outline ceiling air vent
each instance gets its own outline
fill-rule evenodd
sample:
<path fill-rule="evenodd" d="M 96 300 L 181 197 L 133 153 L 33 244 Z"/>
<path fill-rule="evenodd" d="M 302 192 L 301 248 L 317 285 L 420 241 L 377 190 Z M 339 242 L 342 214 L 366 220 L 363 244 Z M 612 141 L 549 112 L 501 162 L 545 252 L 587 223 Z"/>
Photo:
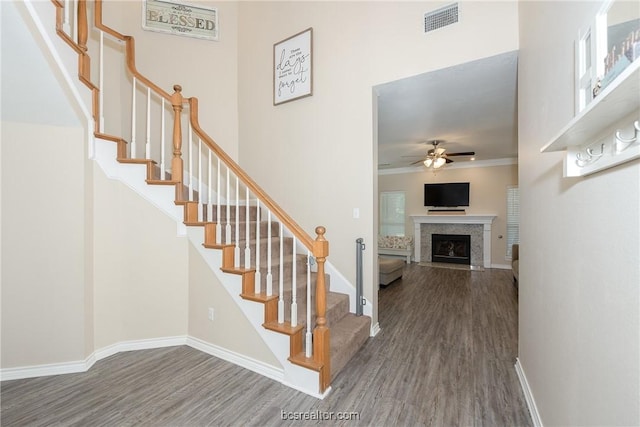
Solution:
<path fill-rule="evenodd" d="M 425 13 L 424 18 L 424 32 L 427 33 L 432 31 L 458 22 L 458 4 L 455 3 L 430 12 Z"/>

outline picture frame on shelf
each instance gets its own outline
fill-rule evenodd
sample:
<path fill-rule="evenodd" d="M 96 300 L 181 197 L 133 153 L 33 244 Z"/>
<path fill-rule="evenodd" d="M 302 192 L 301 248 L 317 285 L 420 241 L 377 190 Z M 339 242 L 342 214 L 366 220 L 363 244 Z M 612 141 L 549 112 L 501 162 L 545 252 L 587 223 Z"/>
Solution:
<path fill-rule="evenodd" d="M 313 29 L 309 28 L 274 44 L 273 51 L 273 102 L 274 106 L 313 95 Z"/>
<path fill-rule="evenodd" d="M 595 98 L 633 63 L 640 59 L 640 10 L 634 2 L 627 2 L 620 0 L 606 0 L 590 25 L 581 30 L 576 41 L 575 98 L 575 111 L 576 115 L 585 109 Z"/>

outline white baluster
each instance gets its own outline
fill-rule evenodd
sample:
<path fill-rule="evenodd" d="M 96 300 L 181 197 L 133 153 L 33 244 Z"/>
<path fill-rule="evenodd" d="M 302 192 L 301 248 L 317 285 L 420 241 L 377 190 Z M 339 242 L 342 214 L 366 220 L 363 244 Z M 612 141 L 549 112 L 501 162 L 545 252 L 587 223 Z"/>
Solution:
<path fill-rule="evenodd" d="M 213 216 L 213 207 L 211 202 L 212 200 L 212 154 L 211 150 L 208 150 L 208 184 L 207 207 L 207 221 L 211 223 Z"/>
<path fill-rule="evenodd" d="M 306 325 L 307 329 L 305 339 L 305 356 L 309 359 L 312 355 L 312 343 L 311 320 L 311 261 L 311 255 L 310 251 L 307 251 L 307 278 L 306 293 L 307 297 L 306 299 L 307 303 L 306 308 Z"/>
<path fill-rule="evenodd" d="M 136 156 L 136 78 L 134 75 L 133 79 L 132 94 L 132 114 L 131 121 L 132 119 L 131 128 L 131 149 L 130 158 L 134 159 Z"/>
<path fill-rule="evenodd" d="M 151 116 L 150 118 L 151 112 L 151 92 L 150 87 L 147 87 L 147 98 L 146 121 L 146 130 L 145 153 L 145 159 L 151 159 Z"/>
<path fill-rule="evenodd" d="M 267 228 L 267 264 L 266 287 L 266 292 L 267 296 L 271 296 L 273 293 L 273 281 L 271 267 L 272 262 L 271 258 L 272 254 L 272 248 L 271 247 L 272 241 L 271 218 L 271 212 L 269 209 L 267 212 L 267 219 L 268 223 Z"/>
<path fill-rule="evenodd" d="M 198 156 L 197 160 L 198 164 L 198 216 L 199 223 L 203 221 L 203 213 L 202 211 L 204 198 L 202 188 L 202 142 L 201 138 L 198 138 Z"/>
<path fill-rule="evenodd" d="M 160 175 L 160 180 L 165 180 L 165 170 L 166 172 L 165 165 L 165 98 L 162 98 L 161 123 L 161 152 Z"/>
<path fill-rule="evenodd" d="M 193 186 L 193 143 L 192 126 L 189 120 L 188 129 L 188 145 L 189 143 L 188 152 L 188 169 L 189 185 L 189 189 L 188 194 L 189 192 L 188 201 L 194 201 Z"/>
<path fill-rule="evenodd" d="M 261 283 L 260 260 L 260 203 L 259 199 L 256 199 L 256 242 L 255 259 L 256 257 L 255 266 L 255 292 L 256 294 L 260 293 L 261 289 Z"/>
<path fill-rule="evenodd" d="M 245 204 L 245 256 L 244 265 L 246 269 L 249 269 L 251 265 L 250 234 L 250 220 L 249 222 L 250 214 L 249 191 L 249 187 L 246 187 Z"/>
<path fill-rule="evenodd" d="M 104 32 L 100 30 L 99 49 L 99 108 L 100 114 L 99 119 L 100 123 L 99 130 L 102 134 L 105 128 L 104 119 L 104 94 L 105 90 L 104 85 Z"/>
<path fill-rule="evenodd" d="M 293 327 L 297 326 L 297 286 L 296 273 L 297 275 L 296 268 L 296 239 L 297 238 L 293 237 L 292 260 L 292 293 L 291 316 L 291 326 Z"/>
<path fill-rule="evenodd" d="M 216 244 L 221 244 L 222 238 L 221 213 L 221 180 L 220 157 L 217 160 L 217 192 L 216 199 L 217 197 L 216 216 Z"/>
<path fill-rule="evenodd" d="M 73 15 L 72 22 L 72 26 L 73 28 L 71 29 L 73 33 L 72 35 L 72 39 L 76 41 L 78 40 L 78 34 L 79 22 L 78 11 L 77 2 L 73 3 L 72 1 L 72 4 L 71 11 Z"/>
<path fill-rule="evenodd" d="M 240 248 L 239 243 L 240 239 L 239 224 L 239 181 L 236 175 L 236 186 L 235 209 L 235 238 L 234 261 L 234 265 L 236 268 L 240 266 L 239 260 L 240 262 Z"/>
<path fill-rule="evenodd" d="M 284 289 L 283 252 L 284 239 L 283 238 L 283 226 L 281 222 L 279 224 L 279 289 L 278 312 L 278 323 L 284 323 L 284 315 L 285 305 L 283 295 L 284 297 Z"/>
<path fill-rule="evenodd" d="M 230 219 L 230 200 L 231 202 L 230 195 L 230 171 L 227 166 L 226 177 L 226 188 L 227 186 L 226 193 L 226 224 L 225 243 L 230 244 L 232 240 L 231 238 L 232 234 L 232 229 Z"/>
<path fill-rule="evenodd" d="M 64 13 L 63 26 L 63 30 L 67 35 L 71 35 L 70 15 L 73 7 L 73 5 L 70 0 L 65 0 L 64 5 Z"/>

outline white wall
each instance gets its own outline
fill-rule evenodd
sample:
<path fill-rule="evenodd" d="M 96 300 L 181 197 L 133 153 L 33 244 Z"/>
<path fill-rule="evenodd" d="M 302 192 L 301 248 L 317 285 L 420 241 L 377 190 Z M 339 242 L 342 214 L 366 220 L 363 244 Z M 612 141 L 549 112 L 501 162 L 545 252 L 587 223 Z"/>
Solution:
<path fill-rule="evenodd" d="M 506 192 L 508 187 L 517 185 L 518 165 L 459 168 L 444 168 L 436 173 L 426 170 L 419 172 L 395 174 L 380 174 L 378 180 L 378 191 L 405 191 L 405 235 L 414 236 L 414 223 L 409 215 L 425 215 L 427 210 L 424 206 L 424 183 L 459 182 L 470 182 L 470 206 L 465 209 L 467 214 L 497 214 L 496 218 L 492 224 L 492 248 L 491 261 L 492 265 L 510 266 L 510 261 L 506 259 Z"/>
<path fill-rule="evenodd" d="M 370 244 L 377 234 L 374 212 L 377 207 L 375 152 L 372 88 L 376 85 L 401 78 L 518 49 L 517 6 L 515 2 L 460 2 L 460 22 L 427 35 L 420 32 L 424 13 L 442 6 L 442 2 L 240 2 L 239 21 L 239 77 L 240 163 L 311 235 L 316 225 L 326 225 L 330 249 L 329 260 L 351 281 L 355 283 L 354 245 L 357 238 L 362 237 Z M 277 106 L 272 106 L 273 44 L 309 27 L 313 27 L 314 96 Z M 376 304 L 377 273 L 372 251 L 365 251 L 364 268 L 365 296 Z M 353 208 L 360 208 L 360 219 L 353 219 Z"/>
<path fill-rule="evenodd" d="M 519 358 L 528 380 L 544 425 L 640 425 L 640 419 L 640 249 L 639 238 L 640 166 L 638 160 L 585 178 L 562 179 L 562 153 L 541 154 L 539 150 L 573 117 L 574 41 L 580 28 L 589 23 L 600 6 L 600 2 L 520 2 L 519 106 L 519 176 L 521 203 Z"/>

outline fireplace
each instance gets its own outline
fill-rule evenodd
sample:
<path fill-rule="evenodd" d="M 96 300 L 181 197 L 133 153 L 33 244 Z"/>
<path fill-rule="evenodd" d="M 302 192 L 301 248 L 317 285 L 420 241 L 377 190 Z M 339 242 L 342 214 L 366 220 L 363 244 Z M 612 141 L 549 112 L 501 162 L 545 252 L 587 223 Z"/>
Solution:
<path fill-rule="evenodd" d="M 464 215 L 435 215 L 431 214 L 421 215 L 410 215 L 414 223 L 414 245 L 416 261 L 429 264 L 432 260 L 432 234 L 470 235 L 471 244 L 470 249 L 470 266 L 492 268 L 492 223 L 497 215 L 490 214 L 474 215 L 470 214 Z"/>
<path fill-rule="evenodd" d="M 432 234 L 432 262 L 440 262 L 471 265 L 471 252 L 470 235 L 436 234 Z"/>

